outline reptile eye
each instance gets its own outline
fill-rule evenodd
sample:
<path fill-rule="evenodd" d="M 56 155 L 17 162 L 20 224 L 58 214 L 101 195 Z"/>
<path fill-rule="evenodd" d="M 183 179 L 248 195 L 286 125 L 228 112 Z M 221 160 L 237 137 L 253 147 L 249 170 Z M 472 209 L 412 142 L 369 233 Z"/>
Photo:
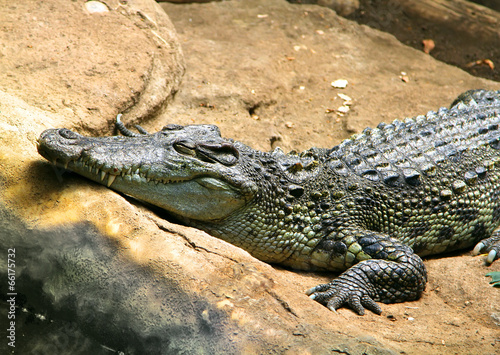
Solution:
<path fill-rule="evenodd" d="M 174 142 L 173 146 L 176 151 L 181 154 L 191 156 L 196 156 L 195 147 L 194 143 L 191 141 L 176 141 L 178 142 Z"/>
<path fill-rule="evenodd" d="M 233 144 L 225 142 L 220 144 L 202 143 L 198 143 L 196 146 L 196 151 L 198 158 L 204 161 L 213 163 L 218 162 L 224 165 L 229 166 L 233 165 L 237 163 L 239 158 L 239 151 L 235 148 Z"/>

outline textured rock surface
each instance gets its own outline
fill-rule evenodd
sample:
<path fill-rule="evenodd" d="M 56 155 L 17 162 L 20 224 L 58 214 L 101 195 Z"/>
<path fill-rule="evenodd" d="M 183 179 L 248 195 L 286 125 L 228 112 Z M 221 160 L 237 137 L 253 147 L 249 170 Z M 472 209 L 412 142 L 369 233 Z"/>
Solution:
<path fill-rule="evenodd" d="M 500 81 L 500 75 L 499 65 L 500 59 L 500 49 L 497 44 L 500 40 L 500 2 L 496 0 L 497 8 L 490 9 L 467 0 L 361 0 L 359 9 L 347 17 L 379 30 L 393 34 L 397 39 L 403 43 L 419 50 L 423 49 L 423 41 L 432 40 L 434 46 L 430 53 L 432 57 L 449 64 L 459 67 L 473 75 L 493 80 Z M 486 0 L 483 5 L 488 5 Z"/>
<path fill-rule="evenodd" d="M 93 133 L 111 126 L 111 118 L 120 112 L 132 117 L 149 117 L 161 110 L 178 87 L 184 70 L 183 57 L 171 22 L 158 5 L 152 1 L 140 0 L 127 1 L 125 5 L 117 0 L 107 1 L 109 11 L 98 13 L 90 13 L 85 6 L 85 1 L 66 1 L 50 0 L 37 3 L 0 1 L 3 10 L 0 14 L 1 31 L 0 64 L 0 88 L 6 92 L 18 96 L 30 104 L 49 112 L 56 112 L 66 117 L 65 124 L 82 128 Z M 109 121 L 101 119 L 108 116 Z"/>
<path fill-rule="evenodd" d="M 500 345 L 495 315 L 499 313 L 500 293 L 488 285 L 484 273 L 500 269 L 498 263 L 487 269 L 481 259 L 465 254 L 426 260 L 430 280 L 423 298 L 416 302 L 384 306 L 384 314 L 359 317 L 345 308 L 335 314 L 306 297 L 303 290 L 332 278 L 332 274 L 300 273 L 271 266 L 256 260 L 243 251 L 197 230 L 173 224 L 161 211 L 151 211 L 139 203 L 74 175 L 64 174 L 60 181 L 49 165 L 36 153 L 36 139 L 45 128 L 58 127 L 76 128 L 82 133 L 112 134 L 108 126 L 129 96 L 107 102 L 99 93 L 85 89 L 97 83 L 97 76 L 78 76 L 89 67 L 85 61 L 54 78 L 57 67 L 35 73 L 16 71 L 15 65 L 7 68 L 0 78 L 0 196 L 0 250 L 15 247 L 19 309 L 16 348 L 20 353 L 110 353 L 106 348 L 132 353 L 323 353 L 342 352 L 351 354 L 420 353 L 496 353 Z M 498 83 L 475 78 L 398 43 L 393 37 L 344 20 L 324 7 L 291 5 L 281 0 L 265 1 L 233 1 L 186 5 L 162 4 L 175 24 L 186 58 L 186 71 L 180 90 L 164 115 L 148 120 L 129 115 L 124 122 L 139 122 L 153 131 L 168 123 L 214 123 L 220 125 L 224 134 L 266 151 L 273 145 L 299 149 L 315 146 L 331 147 L 351 132 L 385 121 L 421 113 L 450 103 L 459 92 L 476 87 L 498 89 Z M 129 50 L 130 37 L 150 35 L 149 27 L 141 27 L 136 35 L 123 33 L 112 56 L 140 58 L 143 50 Z M 135 72 L 103 75 L 109 79 L 132 84 L 147 76 L 151 67 L 128 59 Z M 338 93 L 352 97 L 351 109 L 344 117 L 328 111 L 344 104 Z M 116 32 L 85 28 L 81 31 L 94 31 L 80 42 L 116 36 Z M 5 48 L 15 48 L 16 40 L 2 41 L 2 66 L 9 58 Z M 68 44 L 65 37 L 58 37 L 52 42 L 53 51 L 63 51 Z M 20 58 L 27 63 L 40 63 L 40 53 L 27 52 Z M 330 81 L 348 79 L 348 87 L 343 90 L 331 88 Z M 57 86 L 58 78 L 75 81 L 79 87 Z M 64 20 L 53 25 L 53 33 L 65 33 Z M 5 280 L 6 252 L 1 252 L 1 278 Z M 19 8 L 12 11 L 17 19 L 34 10 Z M 72 96 L 74 111 L 59 103 Z M 87 108 L 92 103 L 101 105 L 99 113 Z M 123 92 L 119 85 L 110 91 L 114 96 Z M 410 81 L 400 80 L 401 70 L 406 72 Z M 7 320 L 2 302 L 0 319 Z M 0 282 L 0 291 L 6 293 L 6 282 Z M 139 92 L 147 92 L 146 86 L 137 84 Z M 10 350 L 2 340 L 0 351 Z M 58 14 L 57 5 L 48 9 Z M 153 91 L 151 97 L 165 93 Z"/>

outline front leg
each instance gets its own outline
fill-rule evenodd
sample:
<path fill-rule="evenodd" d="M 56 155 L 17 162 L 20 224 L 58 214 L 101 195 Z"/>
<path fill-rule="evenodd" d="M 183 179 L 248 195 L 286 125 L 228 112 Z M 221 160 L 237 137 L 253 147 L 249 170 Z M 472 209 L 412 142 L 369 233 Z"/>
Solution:
<path fill-rule="evenodd" d="M 341 274 L 338 278 L 327 284 L 321 284 L 307 291 L 311 298 L 327 306 L 330 310 L 334 311 L 342 306 L 347 305 L 362 316 L 366 308 L 379 315 L 382 310 L 376 302 L 391 303 L 408 301 L 418 299 L 424 291 L 427 279 L 425 266 L 419 256 L 415 254 L 411 248 L 388 236 L 370 231 L 361 231 L 357 230 L 350 235 L 356 235 L 355 242 L 348 246 L 352 250 L 359 250 L 356 259 L 357 263 Z M 352 244 L 358 244 L 353 249 Z"/>

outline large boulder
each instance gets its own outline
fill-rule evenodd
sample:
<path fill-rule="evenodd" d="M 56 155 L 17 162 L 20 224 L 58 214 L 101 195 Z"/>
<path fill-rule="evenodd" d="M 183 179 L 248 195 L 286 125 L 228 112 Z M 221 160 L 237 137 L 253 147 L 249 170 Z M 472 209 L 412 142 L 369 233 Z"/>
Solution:
<path fill-rule="evenodd" d="M 424 297 L 416 302 L 383 306 L 383 316 L 368 314 L 361 318 L 346 308 L 333 313 L 307 297 L 303 291 L 336 275 L 298 272 L 262 263 L 244 251 L 195 229 L 176 224 L 165 213 L 79 177 L 54 171 L 36 152 L 36 139 L 46 127 L 70 127 L 85 134 L 110 135 L 115 114 L 128 109 L 124 122 L 140 123 L 153 131 L 168 123 L 216 123 L 222 128 L 223 134 L 264 150 L 279 144 L 288 149 L 332 145 L 367 125 L 417 114 L 449 104 L 458 93 L 475 87 L 494 88 L 499 84 L 471 76 L 397 42 L 393 37 L 343 19 L 324 7 L 291 5 L 283 0 L 233 1 L 185 5 L 163 4 L 178 31 L 178 40 L 167 18 L 153 1 L 108 2 L 108 13 L 89 13 L 84 1 L 53 1 L 16 3 L 0 14 L 1 25 L 12 30 L 4 32 L 0 102 L 0 229 L 2 293 L 14 293 L 15 349 L 18 353 L 78 354 L 123 352 L 127 354 L 216 353 L 388 353 L 494 352 L 498 335 L 499 291 L 488 286 L 485 272 L 500 269 L 498 262 L 486 270 L 481 259 L 465 255 L 425 261 L 431 278 Z M 183 45 L 187 70 L 182 87 L 173 101 L 168 100 L 179 84 L 183 66 L 178 42 Z M 7 258 L 15 261 L 15 285 L 8 285 Z M 352 98 L 348 112 L 336 111 L 346 100 L 336 94 L 342 93 Z M 331 81 L 345 78 L 349 85 L 344 89 L 332 88 Z M 7 302 L 0 315 L 7 322 L 11 306 Z M 14 350 L 5 339 L 0 344 L 1 353 Z"/>
<path fill-rule="evenodd" d="M 29 104 L 48 112 L 58 113 L 65 118 L 61 123 L 95 133 L 112 127 L 113 118 L 118 113 L 124 113 L 126 117 L 145 119 L 156 115 L 164 108 L 178 88 L 184 71 L 183 55 L 173 26 L 159 5 L 150 0 L 107 1 L 106 5 L 97 1 L 67 1 L 49 0 L 36 3 L 25 1 L 3 4 L 0 19 L 2 30 L 2 45 L 0 49 L 0 89 L 21 98 Z"/>

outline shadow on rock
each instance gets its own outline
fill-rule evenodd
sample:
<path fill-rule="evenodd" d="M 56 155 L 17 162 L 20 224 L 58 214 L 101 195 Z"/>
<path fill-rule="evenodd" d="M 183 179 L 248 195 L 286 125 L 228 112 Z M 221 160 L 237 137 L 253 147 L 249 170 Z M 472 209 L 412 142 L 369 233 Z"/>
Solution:
<path fill-rule="evenodd" d="M 16 329 L 15 350 L 21 353 L 44 354 L 52 353 L 65 354 L 111 353 L 121 351 L 127 354 L 154 354 L 207 351 L 211 353 L 234 351 L 222 331 L 223 314 L 206 303 L 184 293 L 175 281 L 156 275 L 150 270 L 136 265 L 122 256 L 118 247 L 88 223 L 77 223 L 44 230 L 30 229 L 6 210 L 5 206 L 0 206 L 0 227 L 3 232 L 0 237 L 1 250 L 15 249 L 15 323 Z M 2 263 L 1 278 L 7 280 L 7 253 L 3 252 L 0 258 Z M 9 306 L 3 301 L 1 318 L 6 320 Z M 0 285 L 3 294 L 13 291 L 7 289 L 7 282 Z M 2 341 L 2 353 L 10 348 Z"/>

